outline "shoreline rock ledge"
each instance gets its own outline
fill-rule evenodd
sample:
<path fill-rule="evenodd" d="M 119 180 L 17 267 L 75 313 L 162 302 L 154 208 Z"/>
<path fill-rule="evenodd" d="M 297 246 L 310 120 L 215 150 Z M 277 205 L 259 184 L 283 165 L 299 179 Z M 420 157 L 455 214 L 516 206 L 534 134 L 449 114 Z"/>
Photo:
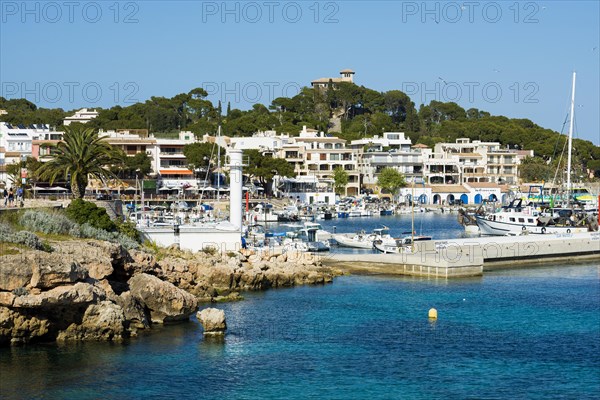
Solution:
<path fill-rule="evenodd" d="M 105 341 L 120 341 L 137 335 L 140 330 L 148 330 L 155 324 L 176 323 L 187 319 L 198 310 L 198 303 L 240 299 L 239 292 L 309 284 L 327 284 L 342 272 L 321 265 L 320 260 L 312 255 L 234 253 L 214 254 L 203 252 L 191 253 L 174 249 L 162 249 L 153 253 L 140 250 L 126 250 L 118 244 L 87 239 L 81 240 L 51 241 L 52 253 L 19 247 L 15 253 L 0 255 L 0 346 L 15 345 L 40 342 L 100 340 Z M 220 334 L 226 330 L 225 321 L 211 318 L 204 331 Z"/>
<path fill-rule="evenodd" d="M 204 335 L 213 336 L 224 335 L 227 328 L 225 315 L 224 311 L 219 309 L 213 308 L 206 308 L 197 313 L 197 318 L 201 323 L 204 329 Z"/>

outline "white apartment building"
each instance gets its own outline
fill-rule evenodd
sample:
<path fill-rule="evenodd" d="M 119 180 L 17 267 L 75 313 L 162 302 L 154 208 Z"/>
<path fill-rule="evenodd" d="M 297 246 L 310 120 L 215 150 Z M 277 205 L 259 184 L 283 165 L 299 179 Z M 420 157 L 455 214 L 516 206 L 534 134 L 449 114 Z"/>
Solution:
<path fill-rule="evenodd" d="M 62 132 L 56 132 L 51 130 L 49 125 L 43 124 L 26 125 L 18 124 L 14 125 L 4 122 L 0 122 L 0 181 L 7 183 L 6 165 L 19 162 L 34 154 L 34 147 L 33 142 L 41 140 L 61 139 Z"/>
<path fill-rule="evenodd" d="M 421 151 L 422 153 L 423 167 L 423 175 L 426 183 L 436 185 L 447 185 L 456 184 L 461 182 L 461 169 L 459 160 L 452 157 L 445 153 L 440 153 L 432 152 L 432 150 L 423 148 Z"/>
<path fill-rule="evenodd" d="M 406 178 L 407 182 L 422 182 L 422 172 L 423 158 L 420 148 L 413 148 L 410 138 L 405 137 L 404 132 L 385 132 L 381 138 L 377 135 L 372 138 L 368 138 L 352 141 L 349 147 L 356 151 L 358 155 L 358 168 L 362 178 L 362 185 L 366 187 L 376 187 L 379 174 L 383 169 L 388 167 L 393 168 L 402 173 Z"/>
<path fill-rule="evenodd" d="M 152 174 L 157 176 L 159 187 L 175 188 L 192 187 L 197 187 L 197 180 L 194 172 L 190 168 L 183 152 L 184 145 L 195 143 L 197 141 L 194 134 L 188 131 L 183 131 L 179 133 L 177 138 L 156 138 L 153 134 L 148 134 L 147 130 L 128 130 L 106 131 L 100 130 L 99 135 L 106 137 L 108 142 L 112 145 L 119 147 L 129 156 L 133 156 L 138 153 L 144 152 L 151 158 Z"/>
<path fill-rule="evenodd" d="M 263 154 L 270 154 L 272 155 L 278 153 L 283 147 L 291 142 L 289 135 L 277 135 L 277 131 L 260 131 L 250 137 L 233 137 L 229 138 L 230 146 L 235 149 L 244 150 L 254 149 L 259 151 Z"/>
<path fill-rule="evenodd" d="M 78 122 L 84 124 L 88 122 L 97 117 L 99 113 L 96 110 L 84 108 L 76 112 L 72 116 L 66 117 L 63 121 L 63 125 L 67 126 L 74 122 Z"/>
<path fill-rule="evenodd" d="M 438 156 L 443 154 L 442 158 L 458 161 L 459 180 L 454 183 L 464 183 L 477 182 L 484 183 L 491 182 L 501 184 L 514 184 L 518 183 L 518 172 L 519 156 L 516 150 L 503 149 L 499 142 L 483 142 L 476 140 L 472 142 L 467 138 L 458 138 L 455 143 L 437 143 L 434 150 L 434 155 Z"/>
<path fill-rule="evenodd" d="M 345 170 L 348 174 L 348 183 L 346 187 L 346 195 L 358 195 L 360 190 L 360 174 L 357 168 L 358 162 L 357 151 L 346 147 L 346 140 L 331 136 L 313 129 L 308 129 L 304 126 L 298 137 L 294 137 L 287 145 L 283 145 L 278 155 L 294 165 L 294 169 L 297 176 L 314 176 L 325 185 L 332 182 L 335 169 L 339 167 Z"/>

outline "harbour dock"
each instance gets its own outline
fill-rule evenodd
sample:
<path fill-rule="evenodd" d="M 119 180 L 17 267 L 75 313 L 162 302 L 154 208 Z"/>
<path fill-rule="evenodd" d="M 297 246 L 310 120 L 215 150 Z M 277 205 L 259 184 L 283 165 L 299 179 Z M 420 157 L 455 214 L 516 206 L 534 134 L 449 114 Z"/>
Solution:
<path fill-rule="evenodd" d="M 416 242 L 414 253 L 389 254 L 343 254 L 332 252 L 322 258 L 322 264 L 335 266 L 350 273 L 363 274 L 403 275 L 445 278 L 480 276 L 487 270 L 500 267 L 518 266 L 560 260 L 600 259 L 600 232 L 589 232 L 588 233 L 482 237 Z"/>

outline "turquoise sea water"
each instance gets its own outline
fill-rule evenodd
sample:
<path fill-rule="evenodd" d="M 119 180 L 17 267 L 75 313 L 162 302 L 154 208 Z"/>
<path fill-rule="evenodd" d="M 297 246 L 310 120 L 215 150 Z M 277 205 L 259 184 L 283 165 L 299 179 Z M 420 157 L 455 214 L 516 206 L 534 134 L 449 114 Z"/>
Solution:
<path fill-rule="evenodd" d="M 0 349 L 0 398 L 94 399 L 103 398 L 278 399 L 313 398 L 317 399 L 478 398 L 598 398 L 600 394 L 600 288 L 598 266 L 591 264 L 561 265 L 491 272 L 480 278 L 449 280 L 358 276 L 340 277 L 331 285 L 293 288 L 246 294 L 246 301 L 216 305 L 226 311 L 229 329 L 224 341 L 205 339 L 197 321 L 157 329 L 152 333 L 121 344 L 90 343 L 59 346 L 41 345 Z M 438 308 L 439 318 L 434 324 L 427 319 L 429 307 Z"/>
<path fill-rule="evenodd" d="M 580 399 L 600 398 L 600 272 L 597 264 L 561 264 L 488 272 L 483 277 L 451 280 L 398 277 L 348 276 L 336 278 L 332 285 L 301 287 L 244 294 L 245 301 L 215 306 L 226 311 L 229 329 L 224 341 L 203 338 L 201 327 L 194 317 L 189 323 L 153 328 L 152 332 L 121 344 L 93 343 L 61 345 L 37 345 L 0 349 L 0 399 L 83 399 L 116 398 L 139 399 L 405 399 L 553 398 Z M 373 229 L 385 223 L 396 237 L 410 228 L 410 216 L 323 221 L 324 228 L 347 232 Z M 453 238 L 464 234 L 454 215 L 425 214 L 416 216 L 416 229 L 435 238 Z M 434 324 L 426 318 L 430 307 L 437 308 L 440 317 Z"/>

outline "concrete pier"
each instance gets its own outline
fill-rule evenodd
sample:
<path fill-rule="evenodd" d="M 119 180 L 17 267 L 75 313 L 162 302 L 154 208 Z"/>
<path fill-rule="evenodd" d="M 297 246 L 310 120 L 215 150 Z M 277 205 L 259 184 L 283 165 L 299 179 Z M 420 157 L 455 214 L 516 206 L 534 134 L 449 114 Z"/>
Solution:
<path fill-rule="evenodd" d="M 341 254 L 333 252 L 321 259 L 324 264 L 333 265 L 352 273 L 404 275 L 451 278 L 482 275 L 486 269 L 504 266 L 521 266 L 527 264 L 561 260 L 600 259 L 600 233 L 596 232 L 587 233 L 484 237 L 416 242 L 414 254 Z"/>

